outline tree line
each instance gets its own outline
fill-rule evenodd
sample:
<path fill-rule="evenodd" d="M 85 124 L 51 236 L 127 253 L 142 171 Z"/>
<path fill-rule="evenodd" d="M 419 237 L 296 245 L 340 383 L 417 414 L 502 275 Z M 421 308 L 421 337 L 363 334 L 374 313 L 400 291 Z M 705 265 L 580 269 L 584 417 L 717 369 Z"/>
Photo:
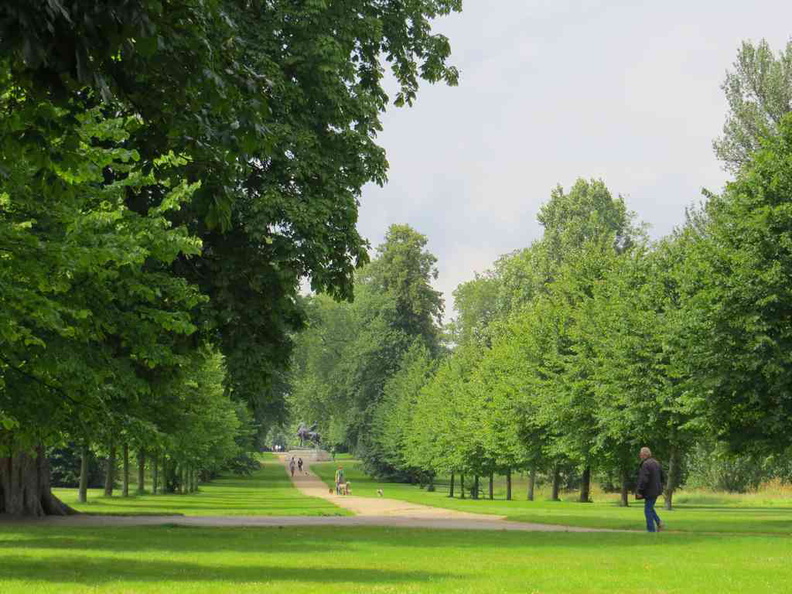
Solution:
<path fill-rule="evenodd" d="M 744 43 L 724 85 L 730 109 L 716 152 L 735 176 L 719 194 L 706 192 L 703 202 L 688 209 L 685 222 L 669 236 L 652 242 L 621 196 L 614 196 L 602 181 L 579 179 L 568 191 L 558 186 L 537 214 L 544 234 L 530 246 L 500 258 L 492 268 L 454 291 L 456 319 L 442 332 L 435 322 L 443 304 L 431 290 L 435 258 L 425 250 L 426 237 L 393 226 L 375 260 L 359 276 L 359 300 L 351 306 L 314 298 L 309 329 L 299 338 L 291 379 L 294 415 L 320 420 L 331 443 L 356 449 L 372 472 L 431 484 L 434 477 L 451 475 L 451 494 L 456 483 L 478 497 L 480 478 L 499 473 L 509 478 L 514 471 L 530 473 L 529 499 L 538 476 L 550 482 L 554 500 L 565 483 L 579 487 L 581 501 L 588 501 L 595 473 L 619 491 L 626 506 L 641 446 L 650 445 L 667 467 L 666 506 L 690 469 L 707 463 L 693 457 L 710 455 L 713 464 L 734 452 L 767 462 L 769 455 L 783 461 L 790 448 L 792 271 L 792 43 L 777 57 L 765 43 Z M 392 257 L 411 245 L 410 257 Z"/>
<path fill-rule="evenodd" d="M 168 489 L 194 489 L 198 473 L 213 471 L 260 444 L 268 429 L 286 418 L 284 372 L 290 359 L 293 333 L 304 326 L 307 316 L 298 289 L 306 277 L 314 290 L 341 299 L 352 299 L 354 270 L 368 260 L 367 245 L 355 227 L 360 189 L 367 182 L 384 183 L 388 165 L 377 142 L 381 114 L 391 102 L 404 106 L 414 102 L 420 81 L 457 83 L 447 38 L 432 31 L 432 19 L 462 8 L 460 0 L 322 2 L 161 0 L 36 0 L 0 5 L 0 513 L 32 515 L 70 513 L 52 494 L 47 448 L 72 444 L 86 461 L 92 452 L 108 459 L 107 491 L 112 490 L 116 456 L 128 473 L 130 454 Z M 396 95 L 390 99 L 381 84 L 387 68 L 393 74 Z"/>

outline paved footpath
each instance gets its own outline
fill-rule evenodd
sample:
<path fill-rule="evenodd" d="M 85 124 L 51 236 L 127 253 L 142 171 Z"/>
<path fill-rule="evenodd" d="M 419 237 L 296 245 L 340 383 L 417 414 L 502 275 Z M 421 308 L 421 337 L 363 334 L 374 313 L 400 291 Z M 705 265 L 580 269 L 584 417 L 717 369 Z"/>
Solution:
<path fill-rule="evenodd" d="M 356 514 L 352 517 L 346 516 L 134 516 L 82 515 L 19 520 L 14 522 L 28 524 L 62 526 L 139 526 L 168 524 L 184 526 L 221 527 L 353 526 L 369 526 L 457 530 L 541 531 L 550 532 L 621 532 L 612 530 L 507 521 L 501 516 L 470 513 L 427 506 L 386 498 L 367 498 L 351 496 L 339 496 L 329 492 L 328 486 L 310 470 L 310 462 L 304 458 L 304 475 L 296 471 L 292 480 L 296 488 L 306 495 L 325 499 Z M 287 473 L 286 461 L 287 457 L 283 455 L 282 460 Z"/>

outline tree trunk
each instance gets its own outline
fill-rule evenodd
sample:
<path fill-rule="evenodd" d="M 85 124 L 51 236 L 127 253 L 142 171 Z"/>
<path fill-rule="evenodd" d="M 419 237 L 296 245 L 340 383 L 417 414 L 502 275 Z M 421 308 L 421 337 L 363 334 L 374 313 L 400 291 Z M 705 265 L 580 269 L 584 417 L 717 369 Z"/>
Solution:
<path fill-rule="evenodd" d="M 590 502 L 591 471 L 590 466 L 586 466 L 583 471 L 582 476 L 582 480 L 579 501 L 585 503 Z"/>
<path fill-rule="evenodd" d="M 512 485 L 511 472 L 511 468 L 508 468 L 506 475 L 506 499 L 511 501 L 512 497 Z"/>
<path fill-rule="evenodd" d="M 116 451 L 115 444 L 111 444 L 107 461 L 107 465 L 105 477 L 104 496 L 112 496 L 114 487 L 116 459 Z"/>
<path fill-rule="evenodd" d="M 528 494 L 527 496 L 529 501 L 534 501 L 535 488 L 536 478 L 536 471 L 535 467 L 530 470 L 528 489 Z"/>
<path fill-rule="evenodd" d="M 163 455 L 161 459 L 160 477 L 159 493 L 164 494 L 169 492 L 169 478 L 168 461 L 167 456 Z"/>
<path fill-rule="evenodd" d="M 158 489 L 159 485 L 159 478 L 158 469 L 159 465 L 158 457 L 155 453 L 152 457 L 152 490 L 153 494 L 157 494 Z"/>
<path fill-rule="evenodd" d="M 451 472 L 449 493 L 448 497 L 453 498 L 454 496 L 454 487 L 455 477 L 453 472 Z"/>
<path fill-rule="evenodd" d="M 38 517 L 48 515 L 67 515 L 78 513 L 63 503 L 51 493 L 50 468 L 42 446 L 37 446 L 34 453 L 19 452 L 9 456 L 0 457 L 0 513 L 15 516 Z"/>
<path fill-rule="evenodd" d="M 673 495 L 677 485 L 678 479 L 679 456 L 677 448 L 672 446 L 670 452 L 668 470 L 667 483 L 664 495 L 665 496 L 664 509 L 669 510 L 673 510 Z"/>
<path fill-rule="evenodd" d="M 81 461 L 79 485 L 78 496 L 78 501 L 81 503 L 87 503 L 88 471 L 89 449 L 87 445 L 84 445 L 81 450 Z"/>
<path fill-rule="evenodd" d="M 629 471 L 626 469 L 622 469 L 621 493 L 620 506 L 625 507 L 629 507 Z"/>
<path fill-rule="evenodd" d="M 123 454 L 123 466 L 122 489 L 122 497 L 129 497 L 129 477 L 130 473 L 129 466 L 129 447 L 127 443 L 125 443 L 122 450 Z"/>
<path fill-rule="evenodd" d="M 460 474 L 460 487 L 461 499 L 465 499 L 465 489 L 464 478 L 464 474 Z"/>
<path fill-rule="evenodd" d="M 478 475 L 474 475 L 474 481 L 472 493 L 472 499 L 477 500 L 479 499 L 479 477 Z"/>
<path fill-rule="evenodd" d="M 494 491 L 493 487 L 494 479 L 494 473 L 490 473 L 489 480 L 489 499 L 492 500 L 494 499 Z"/>
<path fill-rule="evenodd" d="M 555 466 L 553 472 L 553 477 L 551 499 L 553 501 L 559 501 L 560 483 L 561 478 L 560 474 L 560 470 L 558 466 Z"/>
<path fill-rule="evenodd" d="M 142 496 L 145 492 L 145 463 L 146 461 L 145 452 L 142 448 L 138 450 L 137 463 L 138 468 L 137 485 L 137 494 Z"/>
<path fill-rule="evenodd" d="M 166 457 L 163 461 L 163 465 L 162 492 L 170 494 L 178 492 L 177 477 L 177 469 L 174 462 Z"/>

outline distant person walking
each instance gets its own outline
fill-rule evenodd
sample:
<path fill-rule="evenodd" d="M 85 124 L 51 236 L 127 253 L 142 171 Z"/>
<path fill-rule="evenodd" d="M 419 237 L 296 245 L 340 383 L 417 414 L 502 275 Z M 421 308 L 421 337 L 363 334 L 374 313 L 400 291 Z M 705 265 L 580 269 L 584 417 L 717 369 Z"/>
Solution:
<path fill-rule="evenodd" d="M 342 466 L 339 466 L 335 474 L 335 478 L 336 494 L 341 496 L 342 492 L 342 485 L 345 484 L 345 479 L 343 470 Z"/>
<path fill-rule="evenodd" d="M 295 459 L 293 456 L 290 460 L 289 465 L 290 472 L 292 477 L 294 476 L 295 466 Z"/>
<path fill-rule="evenodd" d="M 303 460 L 300 458 L 298 458 L 297 465 L 298 465 L 298 469 L 300 473 L 303 473 Z"/>
<path fill-rule="evenodd" d="M 641 465 L 639 470 L 636 493 L 636 499 L 644 499 L 644 508 L 647 531 L 654 532 L 662 530 L 666 527 L 659 517 L 654 508 L 657 499 L 663 491 L 665 477 L 660 463 L 652 457 L 651 451 L 647 446 L 640 449 Z"/>

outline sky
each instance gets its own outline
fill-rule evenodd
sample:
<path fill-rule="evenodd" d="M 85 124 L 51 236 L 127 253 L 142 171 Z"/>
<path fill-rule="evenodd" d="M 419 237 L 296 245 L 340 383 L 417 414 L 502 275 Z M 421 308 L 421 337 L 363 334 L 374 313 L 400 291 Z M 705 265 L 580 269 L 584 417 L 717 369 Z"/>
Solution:
<path fill-rule="evenodd" d="M 712 152 L 712 140 L 721 133 L 727 105 L 720 87 L 742 41 L 765 38 L 778 52 L 792 36 L 792 2 L 760 0 L 573 1 L 563 0 L 465 0 L 463 13 L 436 21 L 435 30 L 451 38 L 453 64 L 462 71 L 458 87 L 424 84 L 413 108 L 392 109 L 384 115 L 379 144 L 385 148 L 390 166 L 387 186 L 367 185 L 362 193 L 358 228 L 374 247 L 382 242 L 389 224 L 405 222 L 428 237 L 428 249 L 437 256 L 439 275 L 436 285 L 446 299 L 446 321 L 454 316 L 452 293 L 456 286 L 488 268 L 501 255 L 527 246 L 542 235 L 535 215 L 558 183 L 568 189 L 578 177 L 603 179 L 613 193 L 624 196 L 630 209 L 648 224 L 651 238 L 661 237 L 683 222 L 685 207 L 700 200 L 702 189 L 718 191 L 729 178 Z"/>

